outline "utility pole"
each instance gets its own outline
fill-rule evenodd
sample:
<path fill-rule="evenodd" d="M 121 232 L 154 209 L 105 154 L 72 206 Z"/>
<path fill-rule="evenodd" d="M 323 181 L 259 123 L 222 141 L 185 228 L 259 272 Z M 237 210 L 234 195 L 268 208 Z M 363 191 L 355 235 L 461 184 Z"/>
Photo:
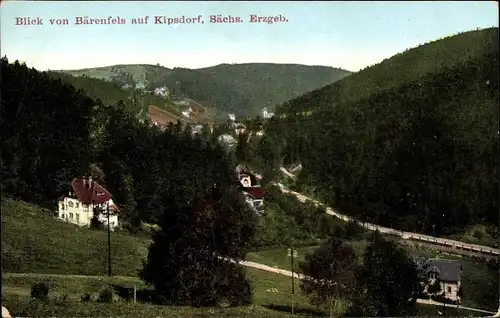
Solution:
<path fill-rule="evenodd" d="M 108 199 L 107 206 L 107 222 L 108 240 L 108 276 L 110 277 L 112 276 L 111 263 L 111 247 L 110 238 L 111 240 L 110 231 L 110 214 L 109 205 L 109 201 Z"/>
<path fill-rule="evenodd" d="M 293 240 L 292 238 L 292 243 L 289 249 L 288 250 L 288 256 L 290 256 L 291 265 L 292 271 L 292 314 L 293 316 L 294 308 L 294 302 L 295 288 L 295 284 L 293 270 L 293 256 L 294 252 L 293 247 Z"/>
<path fill-rule="evenodd" d="M 447 283 L 443 282 L 444 294 L 445 296 L 443 300 L 443 316 L 447 317 L 446 316 L 446 298 L 447 300 L 446 295 L 446 284 Z"/>
<path fill-rule="evenodd" d="M 293 315 L 294 313 L 294 255 L 293 242 L 292 240 L 292 245 L 290 250 L 291 258 L 291 263 L 292 281 L 292 304 L 291 311 Z"/>
<path fill-rule="evenodd" d="M 496 154 L 497 162 L 497 167 L 500 167 L 500 106 L 497 101 L 496 105 L 497 113 L 497 156 Z M 497 200 L 498 212 L 500 215 L 500 181 L 499 179 L 498 186 L 498 191 Z M 500 276 L 500 253 L 497 261 L 499 266 L 498 273 Z M 500 314 L 500 297 L 499 299 L 499 303 L 498 312 L 497 314 Z M 499 237 L 499 241 L 498 243 L 500 247 L 500 235 Z M 499 286 L 499 296 L 500 294 L 500 284 Z M 497 175 L 498 177 L 498 173 L 497 171 Z M 500 222 L 499 225 L 500 227 Z"/>

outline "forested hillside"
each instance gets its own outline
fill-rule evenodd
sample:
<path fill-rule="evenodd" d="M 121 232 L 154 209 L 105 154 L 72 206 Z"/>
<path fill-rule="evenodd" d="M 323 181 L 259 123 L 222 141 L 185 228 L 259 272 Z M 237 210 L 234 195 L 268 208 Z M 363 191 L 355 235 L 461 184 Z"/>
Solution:
<path fill-rule="evenodd" d="M 52 208 L 61 194 L 67 191 L 72 179 L 89 173 L 106 186 L 121 207 L 122 220 L 137 227 L 141 222 L 157 222 L 168 211 L 177 211 L 196 197 L 205 195 L 216 181 L 221 189 L 233 188 L 234 160 L 208 135 L 193 137 L 189 128 L 184 128 L 179 125 L 172 125 L 163 132 L 145 123 L 140 123 L 123 102 L 107 105 L 88 97 L 86 91 L 78 91 L 61 80 L 16 62 L 9 64 L 5 57 L 1 62 L 2 85 L 1 104 L 1 142 L 2 194 L 17 197 L 24 200 Z M 109 95 L 109 104 L 121 97 L 116 89 L 117 96 Z M 89 85 L 91 91 L 100 85 Z"/>
<path fill-rule="evenodd" d="M 414 48 L 410 48 L 375 65 L 368 67 L 330 85 L 308 93 L 296 99 L 292 99 L 277 107 L 277 113 L 289 113 L 305 112 L 322 108 L 329 108 L 341 103 L 353 102 L 357 100 L 366 98 L 372 95 L 404 84 L 413 82 L 428 74 L 434 74 L 442 72 L 444 68 L 462 64 L 472 58 L 478 57 L 487 52 L 494 54 L 498 51 L 498 28 L 488 28 L 490 29 L 477 30 L 465 32 L 426 43 Z"/>
<path fill-rule="evenodd" d="M 285 118 L 273 118 L 266 126 L 267 152 L 257 158 L 274 157 L 276 168 L 279 164 L 302 163 L 303 168 L 296 186 L 303 190 L 313 191 L 315 195 L 345 213 L 382 225 L 435 235 L 449 234 L 473 224 L 489 225 L 493 236 L 498 236 L 498 194 L 499 174 L 497 135 L 499 88 L 498 28 L 479 32 L 474 31 L 469 35 L 485 40 L 475 44 L 470 42 L 470 54 L 453 67 L 441 66 L 438 72 L 430 72 L 419 77 L 408 78 L 397 85 L 359 99 L 346 97 L 339 100 L 336 85 L 290 102 L 289 107 L 299 108 L 315 104 L 319 110 L 308 116 L 289 115 Z M 448 58 L 456 47 L 448 46 L 467 36 L 462 34 L 456 37 L 434 42 L 431 47 L 442 47 L 441 58 L 427 59 L 432 53 L 420 52 L 423 59 L 412 63 L 437 65 Z M 368 81 L 374 83 L 384 83 L 384 79 L 367 75 Z M 259 154 L 262 146 L 250 146 L 247 151 Z M 362 80 L 368 70 L 352 75 Z M 374 85 L 368 85 L 365 91 L 370 91 Z M 337 101 L 335 107 L 330 107 L 333 100 Z M 390 74 L 399 74 L 397 69 Z"/>
<path fill-rule="evenodd" d="M 122 85 L 144 85 L 149 91 L 162 86 L 168 88 L 170 96 L 177 98 L 191 98 L 216 111 L 224 113 L 234 113 L 238 116 L 257 116 L 264 107 L 272 108 L 292 98 L 334 82 L 350 74 L 349 71 L 331 67 L 288 64 L 254 63 L 247 64 L 223 64 L 211 67 L 196 69 L 178 68 L 170 69 L 157 65 L 120 65 L 80 70 L 62 71 L 78 76 L 84 75 L 107 80 Z"/>

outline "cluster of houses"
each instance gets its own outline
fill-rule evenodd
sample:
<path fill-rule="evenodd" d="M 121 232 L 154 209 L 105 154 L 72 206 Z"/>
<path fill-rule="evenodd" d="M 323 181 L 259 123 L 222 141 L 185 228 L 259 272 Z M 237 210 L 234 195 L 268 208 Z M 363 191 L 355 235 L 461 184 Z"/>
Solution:
<path fill-rule="evenodd" d="M 231 129 L 233 129 L 235 134 L 238 135 L 243 134 L 248 132 L 248 128 L 242 123 L 237 121 L 235 115 L 233 114 L 228 114 L 229 118 L 228 122 Z M 255 134 L 259 136 L 263 136 L 262 124 L 259 124 L 259 129 Z"/>

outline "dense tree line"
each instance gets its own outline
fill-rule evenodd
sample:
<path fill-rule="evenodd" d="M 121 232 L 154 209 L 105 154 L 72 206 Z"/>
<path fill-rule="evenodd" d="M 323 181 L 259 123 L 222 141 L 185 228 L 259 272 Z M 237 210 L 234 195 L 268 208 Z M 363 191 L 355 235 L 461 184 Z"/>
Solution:
<path fill-rule="evenodd" d="M 147 123 L 140 123 L 122 100 L 115 105 L 92 99 L 57 79 L 15 62 L 10 65 L 5 57 L 1 64 L 2 86 L 1 121 L 2 139 L 2 193 L 35 203 L 55 207 L 56 200 L 67 191 L 73 178 L 89 174 L 105 185 L 121 208 L 121 220 L 132 231 L 138 230 L 143 223 L 155 223 L 161 228 L 155 233 L 148 257 L 140 274 L 145 281 L 154 286 L 163 303 L 177 303 L 204 306 L 226 301 L 234 305 L 248 303 L 251 299 L 250 287 L 240 266 L 222 258 L 243 259 L 253 240 L 257 217 L 246 205 L 236 182 L 234 158 L 208 134 L 192 135 L 190 127 L 172 123 L 164 132 Z"/>
<path fill-rule="evenodd" d="M 344 212 L 365 220 L 392 227 L 437 235 L 449 233 L 474 223 L 498 224 L 498 185 L 500 172 L 496 137 L 499 90 L 498 77 L 498 47 L 496 52 L 477 56 L 458 66 L 442 69 L 440 73 L 427 75 L 414 81 L 353 102 L 332 101 L 332 97 L 324 94 L 314 95 L 317 105 L 326 109 L 308 116 L 299 116 L 291 113 L 285 118 L 274 118 L 266 124 L 266 134 L 276 146 L 275 152 L 281 155 L 281 164 L 301 162 L 303 167 L 298 183 L 298 187 L 315 186 L 316 195 Z"/>
<path fill-rule="evenodd" d="M 76 176 L 83 174 L 92 162 L 95 155 L 90 142 L 90 134 L 91 118 L 95 104 L 93 100 L 62 83 L 61 79 L 52 79 L 47 73 L 41 73 L 18 63 L 8 64 L 7 58 L 2 58 L 1 63 L 2 82 L 1 87 L 1 142 L 2 192 L 12 194 L 28 201 L 44 204 L 54 200 L 66 190 L 71 180 Z"/>
<path fill-rule="evenodd" d="M 108 188 L 123 208 L 125 217 L 132 221 L 155 222 L 159 220 L 166 206 L 164 201 L 185 202 L 211 186 L 213 182 L 230 183 L 235 162 L 224 150 L 208 136 L 193 137 L 189 128 L 179 125 L 172 125 L 162 132 L 146 123 L 139 122 L 130 110 L 131 101 L 119 101 L 115 104 L 89 98 L 86 91 L 78 91 L 52 74 L 39 72 L 17 62 L 10 64 L 5 57 L 2 61 L 2 173 L 2 187 L 6 192 L 35 203 L 45 203 L 54 202 L 73 178 L 92 171 Z M 94 79 L 86 78 L 84 82 L 91 86 Z M 121 96 L 114 96 L 111 101 Z"/>

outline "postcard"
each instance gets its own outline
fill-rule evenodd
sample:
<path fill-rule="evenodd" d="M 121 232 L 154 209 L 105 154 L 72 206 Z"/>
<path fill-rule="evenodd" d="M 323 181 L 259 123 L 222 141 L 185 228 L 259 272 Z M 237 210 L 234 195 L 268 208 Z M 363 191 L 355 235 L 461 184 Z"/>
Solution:
<path fill-rule="evenodd" d="M 479 316 L 500 317 L 499 290 L 500 141 L 498 1 L 2 1 L 1 6 L 0 140 L 2 235 L 2 317 L 58 316 L 63 317 L 195 317 L 342 317 Z"/>

